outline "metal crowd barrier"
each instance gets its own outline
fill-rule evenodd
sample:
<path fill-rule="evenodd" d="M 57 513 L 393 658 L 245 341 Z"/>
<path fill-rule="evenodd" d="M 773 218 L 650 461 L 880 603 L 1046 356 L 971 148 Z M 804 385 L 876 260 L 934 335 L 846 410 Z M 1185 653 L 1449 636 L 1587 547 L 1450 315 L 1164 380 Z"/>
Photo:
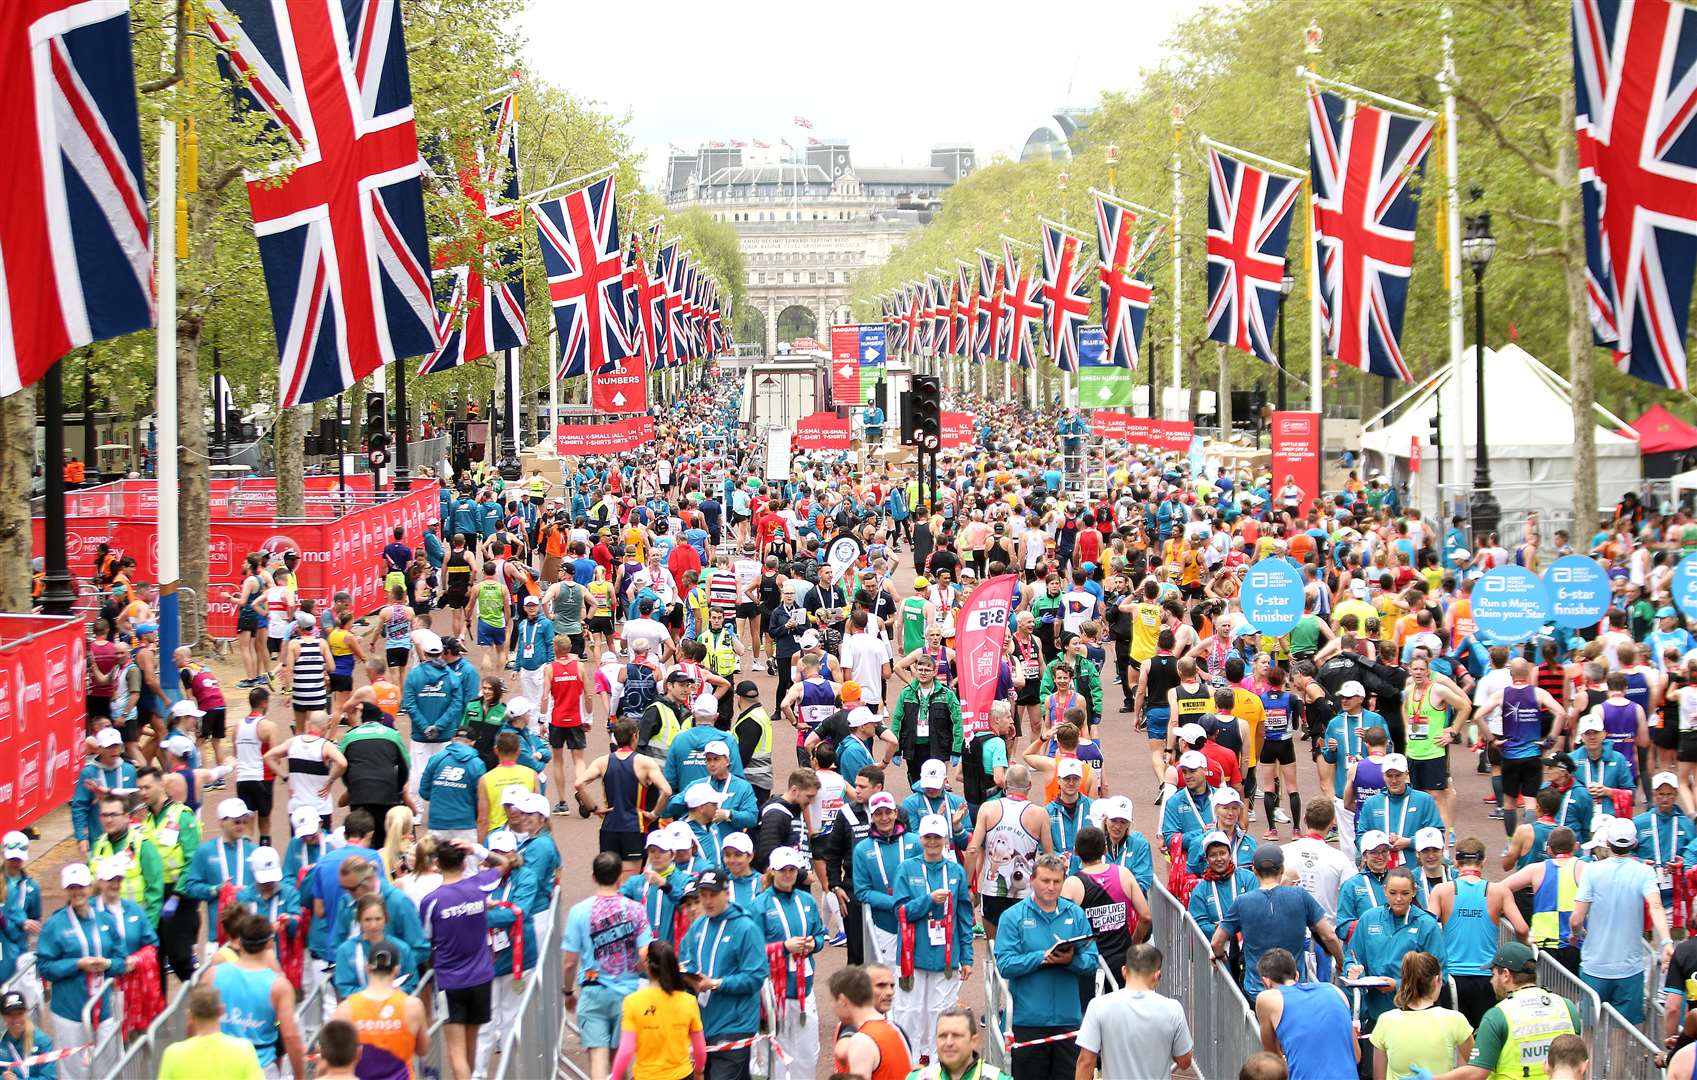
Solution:
<path fill-rule="evenodd" d="M 492 1067 L 491 1080 L 549 1080 L 559 1073 L 563 1030 L 561 941 L 570 906 L 564 889 L 557 889 L 549 931 L 539 949 L 537 965 L 525 978 L 516 1021 L 511 1029 L 504 1033 L 498 1045 L 499 1061 Z"/>
<path fill-rule="evenodd" d="M 993 1067 L 1005 1073 L 1010 1072 L 1011 1056 L 1007 1048 L 1007 1038 L 1012 1032 L 1011 1008 L 1012 1004 L 1010 989 L 991 955 L 983 964 L 986 987 L 986 1034 L 983 1057 Z"/>
<path fill-rule="evenodd" d="M 1612 1005 L 1604 1005 L 1599 1015 L 1597 1028 L 1592 1034 L 1592 1075 L 1610 1080 L 1660 1080 L 1665 1073 L 1655 1064 L 1659 1048 L 1640 1030 L 1627 1021 Z"/>
<path fill-rule="evenodd" d="M 1227 967 L 1214 962 L 1211 945 L 1183 905 L 1158 880 L 1149 894 L 1154 934 L 1152 939 L 1163 955 L 1162 992 L 1181 1003 L 1195 1043 L 1195 1072 L 1205 1080 L 1224 1080 L 1238 1075 L 1246 1058 L 1261 1050 L 1259 1024 Z"/>
<path fill-rule="evenodd" d="M 1588 1037 L 1597 1030 L 1602 1006 L 1596 993 L 1576 975 L 1560 964 L 1550 952 L 1540 950 L 1537 955 L 1537 985 L 1571 1000 L 1578 1006 L 1582 1033 Z M 1593 1075 L 1604 1076 L 1608 1074 L 1598 1069 L 1598 1063 L 1593 1061 Z"/>
<path fill-rule="evenodd" d="M 123 1056 L 124 1046 L 122 1035 L 124 1006 L 122 993 L 112 992 L 113 1016 L 102 1017 L 98 1026 L 92 1023 L 96 1006 L 108 990 L 115 990 L 115 980 L 103 979 L 94 988 L 82 1013 L 82 1024 L 89 1032 L 94 1044 L 89 1054 L 89 1076 L 103 1075 L 105 1070 L 115 1068 Z M 101 1027 L 106 1027 L 105 1036 L 101 1035 Z"/>
<path fill-rule="evenodd" d="M 187 1037 L 188 1027 L 187 997 L 191 989 L 210 968 L 202 965 L 190 981 L 181 985 L 167 1007 L 144 1032 L 131 1041 L 122 1055 L 109 1070 L 91 1070 L 90 1075 L 109 1080 L 132 1080 L 157 1076 L 165 1048 Z"/>

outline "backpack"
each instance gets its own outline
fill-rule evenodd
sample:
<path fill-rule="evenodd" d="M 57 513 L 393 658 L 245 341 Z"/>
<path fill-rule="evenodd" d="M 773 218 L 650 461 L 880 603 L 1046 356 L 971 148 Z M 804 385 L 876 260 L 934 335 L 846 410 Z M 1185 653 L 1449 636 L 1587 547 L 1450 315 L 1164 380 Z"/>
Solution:
<path fill-rule="evenodd" d="M 631 662 L 626 665 L 622 691 L 620 697 L 620 714 L 622 718 L 639 721 L 648 706 L 659 700 L 658 686 L 653 669 L 649 665 Z"/>
<path fill-rule="evenodd" d="M 994 790 L 993 777 L 986 774 L 983 768 L 983 748 L 986 740 L 997 737 L 989 731 L 977 735 L 971 739 L 962 758 L 962 782 L 963 796 L 970 806 L 981 806 Z"/>

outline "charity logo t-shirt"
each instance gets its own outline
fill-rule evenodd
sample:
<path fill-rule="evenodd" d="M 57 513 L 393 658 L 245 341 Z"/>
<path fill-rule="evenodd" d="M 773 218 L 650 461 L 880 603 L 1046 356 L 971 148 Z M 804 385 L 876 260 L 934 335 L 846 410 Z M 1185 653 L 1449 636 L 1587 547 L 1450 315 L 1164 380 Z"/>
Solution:
<path fill-rule="evenodd" d="M 493 955 L 488 944 L 487 904 L 490 893 L 499 885 L 502 875 L 498 869 L 489 869 L 439 887 L 425 898 L 419 909 L 420 920 L 430 941 L 438 986 L 445 990 L 467 989 L 491 982 L 494 976 Z"/>

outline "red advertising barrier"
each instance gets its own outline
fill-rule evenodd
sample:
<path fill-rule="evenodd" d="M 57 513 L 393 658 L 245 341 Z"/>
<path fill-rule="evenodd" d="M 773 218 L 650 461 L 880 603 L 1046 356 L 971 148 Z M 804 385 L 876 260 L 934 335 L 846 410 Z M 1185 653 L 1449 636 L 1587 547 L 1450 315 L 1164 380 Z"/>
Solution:
<path fill-rule="evenodd" d="M 646 394 L 647 390 L 646 371 L 643 358 L 638 354 L 617 360 L 608 371 L 591 375 L 591 404 L 597 412 L 612 414 L 645 414 L 647 407 Z"/>
<path fill-rule="evenodd" d="M 70 799 L 82 764 L 81 742 L 85 716 L 85 630 L 80 620 L 55 617 L 0 614 L 0 830 L 21 829 Z"/>
<path fill-rule="evenodd" d="M 652 441 L 654 437 L 653 418 L 645 415 L 607 423 L 593 424 L 563 424 L 556 427 L 557 452 L 562 455 L 599 454 L 627 451 Z"/>
<path fill-rule="evenodd" d="M 1189 420 L 1154 420 L 1151 434 L 1153 448 L 1167 452 L 1184 452 L 1189 450 L 1194 434 L 1194 423 Z"/>
<path fill-rule="evenodd" d="M 794 431 L 793 446 L 801 450 L 847 450 L 850 446 L 850 420 L 846 417 L 839 418 L 833 411 L 823 411 L 811 414 L 798 422 Z"/>
<path fill-rule="evenodd" d="M 1092 412 L 1090 420 L 1093 434 L 1100 438 L 1122 440 L 1127 438 L 1129 428 L 1134 419 L 1127 413 L 1114 411 L 1100 410 Z"/>
<path fill-rule="evenodd" d="M 1143 446 L 1151 446 L 1151 439 L 1152 425 L 1157 422 L 1150 418 L 1132 416 L 1128 421 L 1124 438 L 1128 442 L 1134 445 Z"/>
<path fill-rule="evenodd" d="M 970 446 L 973 441 L 973 421 L 970 413 L 945 411 L 941 415 L 941 433 L 940 444 L 943 449 Z"/>
<path fill-rule="evenodd" d="M 274 514 L 275 492 L 260 493 L 259 483 L 271 484 L 271 479 L 246 481 L 252 503 L 241 503 L 238 491 L 226 490 L 221 505 L 216 499 L 210 529 L 208 570 L 211 595 L 204 597 L 210 638 L 234 639 L 237 616 L 235 605 L 225 594 L 237 589 L 248 553 L 296 550 L 302 554 L 296 582 L 301 594 L 324 602 L 337 591 L 349 591 L 357 611 L 373 611 L 383 601 L 379 569 L 380 554 L 397 524 L 403 526 L 410 541 L 416 543 L 425 523 L 438 512 L 438 483 L 418 480 L 406 494 L 382 503 L 361 505 L 342 515 L 324 514 L 320 520 L 286 521 L 265 520 Z M 73 575 L 86 578 L 97 545 L 105 541 L 116 551 L 137 559 L 137 580 L 158 581 L 158 544 L 156 516 L 135 515 L 103 519 L 67 516 L 67 553 Z M 122 497 L 142 505 L 156 501 L 156 490 L 144 498 L 133 488 Z M 43 551 L 43 520 L 33 521 L 34 551 Z M 311 482 L 337 478 L 309 478 L 309 507 L 316 503 Z"/>
<path fill-rule="evenodd" d="M 1271 417 L 1273 490 L 1281 489 L 1291 477 L 1303 494 L 1298 516 L 1305 515 L 1321 491 L 1320 468 L 1320 415 L 1314 412 L 1275 411 Z"/>
<path fill-rule="evenodd" d="M 66 493 L 66 513 L 68 519 L 156 517 L 158 508 L 158 486 L 155 480 L 127 479 L 72 491 Z M 214 480 L 209 485 L 210 511 L 214 517 L 276 517 L 274 477 L 256 477 Z M 345 481 L 335 476 L 317 475 L 304 477 L 305 501 L 309 510 L 337 503 L 336 493 L 339 483 L 356 496 L 369 496 L 373 490 L 372 476 L 365 473 L 346 476 Z"/>

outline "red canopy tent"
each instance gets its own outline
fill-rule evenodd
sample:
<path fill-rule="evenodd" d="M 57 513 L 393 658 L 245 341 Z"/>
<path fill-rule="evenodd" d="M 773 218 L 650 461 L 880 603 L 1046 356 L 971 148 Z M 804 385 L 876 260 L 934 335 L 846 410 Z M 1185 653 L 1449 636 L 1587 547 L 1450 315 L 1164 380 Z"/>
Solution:
<path fill-rule="evenodd" d="M 1629 425 L 1639 438 L 1645 478 L 1664 478 L 1691 467 L 1697 459 L 1697 429 L 1658 404 L 1651 407 Z"/>

